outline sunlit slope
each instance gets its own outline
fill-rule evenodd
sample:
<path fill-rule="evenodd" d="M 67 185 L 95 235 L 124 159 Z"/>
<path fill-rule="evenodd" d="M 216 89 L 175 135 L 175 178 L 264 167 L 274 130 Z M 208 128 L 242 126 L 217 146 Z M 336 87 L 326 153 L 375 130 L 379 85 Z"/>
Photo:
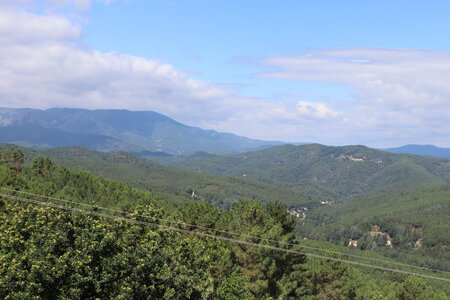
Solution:
<path fill-rule="evenodd" d="M 434 268 L 450 270 L 450 257 L 447 249 L 450 245 L 450 221 L 448 217 L 450 213 L 450 184 L 430 187 L 412 192 L 404 192 L 396 194 L 375 196 L 339 202 L 329 206 L 318 208 L 308 213 L 307 217 L 298 228 L 299 236 L 329 241 L 347 246 L 350 238 L 358 242 L 357 248 L 364 250 L 374 250 L 393 257 L 407 257 L 411 261 L 418 263 L 425 263 Z M 386 245 L 389 238 L 391 245 Z M 373 233 L 377 231 L 384 234 Z"/>
<path fill-rule="evenodd" d="M 344 197 L 377 191 L 388 192 L 393 192 L 418 188 L 433 184 L 446 183 L 450 182 L 450 160 L 404 154 L 394 154 L 361 146 L 330 147 L 317 144 L 310 144 L 298 146 L 289 145 L 277 146 L 263 150 L 234 155 L 215 155 L 197 154 L 186 156 L 158 159 L 163 163 L 173 167 L 200 171 L 217 175 L 230 175 L 244 177 L 289 187 L 297 187 L 318 186 L 328 190 L 338 197 Z"/>
<path fill-rule="evenodd" d="M 30 167 L 20 165 L 20 173 L 16 173 L 16 162 L 9 153 L 0 152 L 0 180 L 3 194 L 0 200 L 0 239 L 3 245 L 0 249 L 0 298 L 87 298 L 216 299 L 300 299 L 331 298 L 342 299 L 355 298 L 362 299 L 378 297 L 392 299 L 398 298 L 443 299 L 448 295 L 448 285 L 442 280 L 409 276 L 405 274 L 380 271 L 374 268 L 385 263 L 390 267 L 394 261 L 381 258 L 373 262 L 372 267 L 355 268 L 347 264 L 330 260 L 341 256 L 325 243 L 307 245 L 333 251 L 321 253 L 331 255 L 326 260 L 285 251 L 288 244 L 275 249 L 267 244 L 268 240 L 279 240 L 289 244 L 289 250 L 304 250 L 294 238 L 295 219 L 287 213 L 285 207 L 276 204 L 264 206 L 253 201 L 235 203 L 231 210 L 224 210 L 199 201 L 192 201 L 179 208 L 172 207 L 151 193 L 138 190 L 119 182 L 80 171 L 69 171 L 63 167 L 56 167 L 49 159 L 37 158 Z M 167 224 L 167 220 L 176 223 L 177 230 L 150 226 L 149 222 Z M 217 239 L 226 236 L 227 232 L 239 233 L 237 239 Z M 127 210 L 129 214 L 118 214 L 117 209 Z M 53 198 L 42 198 L 29 193 L 45 195 Z M 34 204 L 22 200 L 35 199 Z M 117 211 L 106 210 L 101 207 L 113 208 Z M 439 279 L 447 279 L 441 273 Z M 433 273 L 425 272 L 435 278 Z"/>
<path fill-rule="evenodd" d="M 149 190 L 163 198 L 178 202 L 191 200 L 202 200 L 223 207 L 227 207 L 240 199 L 251 199 L 263 203 L 279 201 L 289 206 L 304 206 L 312 208 L 319 205 L 319 199 L 310 197 L 303 193 L 279 186 L 242 178 L 217 176 L 191 171 L 170 168 L 126 152 L 107 153 L 94 151 L 79 147 L 58 148 L 39 151 L 23 148 L 25 156 L 29 163 L 34 156 L 49 156 L 56 164 L 65 166 L 73 170 L 84 170 L 109 178 L 116 179 L 142 189 Z M 8 145 L 3 145 L 2 148 L 8 148 Z"/>

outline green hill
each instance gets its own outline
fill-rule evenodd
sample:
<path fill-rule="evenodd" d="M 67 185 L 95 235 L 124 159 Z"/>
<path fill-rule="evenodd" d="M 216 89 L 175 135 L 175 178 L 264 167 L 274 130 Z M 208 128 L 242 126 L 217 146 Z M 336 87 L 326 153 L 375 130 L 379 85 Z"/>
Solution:
<path fill-rule="evenodd" d="M 450 213 L 450 185 L 439 185 L 412 192 L 405 192 L 397 194 L 375 196 L 353 200 L 342 201 L 334 205 L 318 208 L 310 212 L 302 223 L 297 228 L 299 237 L 304 237 L 332 242 L 342 245 L 348 245 L 350 238 L 358 242 L 357 248 L 364 250 L 374 250 L 386 256 L 407 258 L 417 264 L 426 264 L 432 268 L 450 271 L 450 254 L 447 249 L 450 245 L 450 222 L 448 217 Z M 373 234 L 374 231 L 382 232 L 383 234 Z M 387 245 L 387 239 L 390 240 L 391 245 Z"/>
<path fill-rule="evenodd" d="M 359 228 L 364 220 L 365 235 L 370 231 L 372 226 L 410 228 L 415 225 L 425 228 L 423 232 L 426 237 L 423 248 L 417 249 L 411 256 L 410 260 L 422 265 L 439 266 L 446 266 L 441 259 L 446 255 L 431 255 L 441 258 L 437 260 L 422 261 L 419 254 L 433 246 L 428 244 L 434 233 L 436 239 L 445 244 L 445 237 L 437 232 L 448 232 L 449 224 L 445 222 L 445 215 L 448 211 L 448 192 L 434 186 L 419 191 L 420 186 L 426 186 L 432 183 L 434 178 L 428 171 L 436 161 L 425 159 L 421 165 L 409 164 L 411 156 L 401 156 L 382 169 L 370 178 L 377 183 L 372 185 L 377 187 L 364 197 L 352 197 L 338 201 L 332 205 L 323 205 L 319 202 L 333 203 L 332 192 L 328 193 L 329 198 L 317 198 L 305 195 L 304 190 L 324 195 L 326 191 L 321 185 L 315 192 L 308 181 L 295 185 L 300 191 L 247 179 L 228 176 L 217 176 L 191 171 L 169 168 L 125 152 L 109 153 L 98 152 L 79 147 L 48 149 L 40 151 L 23 149 L 28 166 L 35 156 L 48 156 L 58 165 L 65 166 L 73 170 L 83 170 L 109 178 L 116 179 L 135 187 L 152 192 L 153 196 L 165 202 L 179 206 L 194 200 L 201 200 L 223 208 L 229 208 L 240 199 L 268 203 L 279 201 L 291 209 L 304 211 L 306 220 L 299 220 L 299 236 L 319 240 L 331 241 L 338 244 L 348 244 L 350 227 Z M 396 248 L 386 255 L 396 257 L 410 248 L 420 238 L 415 235 L 409 235 L 407 239 L 393 239 Z M 359 246 L 367 250 L 385 251 L 385 248 L 369 247 L 365 245 L 373 240 L 360 242 Z M 391 177 L 403 177 L 411 181 L 404 180 L 391 184 Z M 277 147 L 279 152 L 296 146 Z M 428 180 L 428 183 L 416 184 L 419 180 Z M 197 157 L 204 157 L 204 154 L 196 154 Z M 415 192 L 404 192 L 413 188 Z M 8 149 L 9 144 L 0 146 Z M 211 159 L 217 156 L 207 155 Z M 384 219 L 389 216 L 395 219 Z M 433 208 L 441 208 L 436 212 Z M 411 201 L 417 198 L 421 201 Z"/>
<path fill-rule="evenodd" d="M 150 191 L 161 198 L 178 205 L 182 202 L 193 200 L 202 200 L 221 207 L 228 208 L 234 203 L 241 199 L 253 200 L 264 203 L 279 201 L 290 207 L 307 207 L 312 208 L 320 205 L 319 199 L 310 197 L 306 194 L 282 187 L 253 180 L 228 176 L 217 176 L 191 171 L 170 168 L 126 152 L 105 153 L 95 151 L 80 147 L 47 149 L 39 151 L 25 148 L 20 148 L 24 151 L 26 162 L 31 163 L 32 159 L 38 156 L 50 157 L 55 164 L 65 166 L 73 170 L 85 170 L 97 175 L 118 180 L 139 188 Z M 0 148 L 6 149 L 12 145 L 3 144 Z"/>
<path fill-rule="evenodd" d="M 286 212 L 285 207 L 275 204 L 264 206 L 253 201 L 234 203 L 231 210 L 223 210 L 200 201 L 187 202 L 183 207 L 175 208 L 155 198 L 152 193 L 141 191 L 114 180 L 102 178 L 83 171 L 70 171 L 63 167 L 57 167 L 47 158 L 37 157 L 29 166 L 22 166 L 20 152 L 0 151 L 0 187 L 24 191 L 98 206 L 94 207 L 74 205 L 75 209 L 83 207 L 84 211 L 66 211 L 56 208 L 24 203 L 5 197 L 12 194 L 2 189 L 0 204 L 0 297 L 18 299 L 38 297 L 48 299 L 62 298 L 91 299 L 100 298 L 153 299 L 349 299 L 399 298 L 404 299 L 445 299 L 449 292 L 446 282 L 362 268 L 356 269 L 340 262 L 309 257 L 267 248 L 272 242 L 250 237 L 254 236 L 296 244 L 293 233 L 296 220 Z M 177 223 L 177 228 L 198 233 L 212 233 L 193 225 L 245 234 L 238 237 L 240 243 L 215 239 L 148 226 L 137 222 L 150 219 L 165 224 L 166 220 L 191 224 Z M 132 213 L 128 216 L 133 222 L 122 219 L 112 219 L 100 214 L 106 212 L 97 205 L 118 209 L 126 209 Z M 44 201 L 61 204 L 58 200 L 47 197 Z M 299 245 L 288 247 L 292 250 L 303 250 Z M 14 193 L 18 196 L 36 198 L 26 194 Z M 225 233 L 214 232 L 220 236 Z"/>
<path fill-rule="evenodd" d="M 244 177 L 291 188 L 307 191 L 314 195 L 321 195 L 325 190 L 336 198 L 360 195 L 368 193 L 390 193 L 425 187 L 431 184 L 442 184 L 450 182 L 450 160 L 405 154 L 394 154 L 373 149 L 363 146 L 356 146 L 334 147 L 314 144 L 296 146 L 290 145 L 277 146 L 264 150 L 232 155 L 208 155 L 196 154 L 184 156 L 163 158 L 151 158 L 172 167 L 199 171 L 212 174 Z"/>

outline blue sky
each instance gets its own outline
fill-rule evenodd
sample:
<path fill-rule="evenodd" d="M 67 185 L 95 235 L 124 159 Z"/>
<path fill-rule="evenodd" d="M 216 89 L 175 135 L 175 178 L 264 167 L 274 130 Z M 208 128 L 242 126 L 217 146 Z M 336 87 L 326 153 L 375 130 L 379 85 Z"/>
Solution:
<path fill-rule="evenodd" d="M 0 17 L 7 21 L 0 23 L 0 45 L 10 50 L 0 51 L 0 64 L 5 72 L 0 72 L 0 106 L 45 108 L 54 107 L 117 108 L 158 111 L 186 124 L 263 139 L 343 145 L 348 144 L 364 144 L 375 147 L 397 146 L 409 143 L 428 144 L 450 147 L 450 88 L 447 83 L 450 78 L 450 1 L 281 1 L 231 1 L 123 0 L 107 1 L 75 0 L 10 0 L 0 5 Z"/>
<path fill-rule="evenodd" d="M 89 21 L 85 26 L 83 41 L 92 48 L 106 52 L 116 51 L 166 62 L 181 70 L 193 71 L 191 78 L 225 84 L 236 84 L 241 95 L 275 100 L 279 94 L 299 93 L 312 100 L 318 97 L 348 97 L 352 90 L 348 87 L 332 84 L 287 81 L 283 80 L 255 80 L 252 75 L 258 71 L 257 59 L 270 55 L 292 55 L 315 49 L 358 47 L 422 49 L 450 51 L 450 19 L 448 15 L 450 8 L 449 1 L 348 1 L 164 1 L 113 1 L 107 5 L 94 1 L 88 16 Z"/>

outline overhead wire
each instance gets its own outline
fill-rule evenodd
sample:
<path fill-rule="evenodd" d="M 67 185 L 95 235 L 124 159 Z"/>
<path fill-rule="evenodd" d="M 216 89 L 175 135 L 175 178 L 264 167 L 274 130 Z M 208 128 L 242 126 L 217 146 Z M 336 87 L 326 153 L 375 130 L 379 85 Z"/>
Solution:
<path fill-rule="evenodd" d="M 255 243 L 206 233 L 184 229 L 143 221 L 131 219 L 119 216 L 110 215 L 94 211 L 90 211 L 72 207 L 64 206 L 63 205 L 15 196 L 0 193 L 0 197 L 28 203 L 47 206 L 49 207 L 91 215 L 123 221 L 141 225 L 146 225 L 172 231 L 206 237 L 246 245 L 264 248 L 272 250 L 301 255 L 349 264 L 371 268 L 386 271 L 394 272 L 436 280 L 450 282 L 450 279 L 412 272 L 396 269 L 368 264 L 352 261 L 321 255 L 304 252 L 296 250 L 282 248 L 269 245 Z"/>
<path fill-rule="evenodd" d="M 47 199 L 59 201 L 67 203 L 99 209 L 127 215 L 131 215 L 144 218 L 180 225 L 206 230 L 237 236 L 245 237 L 257 240 L 275 243 L 290 246 L 295 246 L 311 250 L 320 251 L 356 258 L 380 262 L 387 264 L 395 265 L 419 269 L 434 272 L 450 274 L 450 272 L 441 270 L 437 270 L 419 266 L 385 260 L 347 253 L 309 246 L 272 239 L 254 236 L 246 234 L 227 231 L 188 223 L 160 218 L 153 216 L 142 215 L 120 210 L 85 203 L 53 197 L 17 190 L 0 187 L 0 189 L 12 192 L 21 193 L 27 195 L 41 197 Z"/>

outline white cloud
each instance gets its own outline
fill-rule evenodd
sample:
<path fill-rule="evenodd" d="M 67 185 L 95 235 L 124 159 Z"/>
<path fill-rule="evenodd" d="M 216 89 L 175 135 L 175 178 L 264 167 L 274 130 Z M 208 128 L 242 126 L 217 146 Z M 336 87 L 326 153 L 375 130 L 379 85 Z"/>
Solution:
<path fill-rule="evenodd" d="M 46 10 L 55 12 L 62 8 L 69 9 L 73 9 L 75 12 L 83 14 L 88 12 L 90 8 L 92 3 L 95 0 L 44 0 L 43 6 L 44 5 Z M 116 0 L 98 0 L 96 1 L 101 2 L 107 4 L 108 4 Z M 21 0 L 24 1 L 26 0 Z"/>
<path fill-rule="evenodd" d="M 56 41 L 75 41 L 81 37 L 82 30 L 80 24 L 74 24 L 66 18 L 62 16 L 56 16 L 40 15 L 24 11 L 16 11 L 4 10 L 0 12 L 0 42 L 4 45 L 12 43 L 18 45 L 30 43 Z"/>
<path fill-rule="evenodd" d="M 91 4 L 92 0 L 45 0 L 45 3 L 47 7 L 54 9 L 59 9 L 57 8 L 72 6 L 76 11 L 84 13 L 88 11 L 89 11 Z"/>
<path fill-rule="evenodd" d="M 371 134 L 373 140 L 392 139 L 392 143 L 434 141 L 438 141 L 442 145 L 449 145 L 450 119 L 450 86 L 447 81 L 450 76 L 450 53 L 433 51 L 413 50 L 352 48 L 354 49 L 343 49 L 319 50 L 295 56 L 270 56 L 262 59 L 261 63 L 266 66 L 277 70 L 256 74 L 260 78 L 273 78 L 303 81 L 313 81 L 335 83 L 348 86 L 357 91 L 355 103 L 342 103 L 338 108 L 342 113 L 341 118 L 350 121 L 357 137 L 361 133 Z M 347 130 L 351 137 L 351 129 L 342 122 L 343 130 Z"/>
<path fill-rule="evenodd" d="M 327 120 L 334 118 L 338 116 L 338 113 L 333 111 L 328 107 L 326 103 L 311 102 L 299 101 L 297 104 L 297 111 L 301 114 L 307 117 L 310 117 L 318 119 Z"/>
<path fill-rule="evenodd" d="M 34 2 L 24 0 L 15 2 L 0 2 L 0 107 L 19 107 L 48 108 L 52 107 L 111 108 L 158 111 L 187 124 L 259 138 L 280 140 L 321 142 L 327 144 L 365 143 L 374 145 L 379 140 L 392 140 L 394 145 L 410 141 L 407 137 L 420 136 L 415 141 L 428 142 L 430 136 L 442 146 L 448 145 L 449 120 L 450 116 L 448 101 L 450 94 L 446 79 L 450 78 L 450 54 L 412 50 L 346 49 L 313 51 L 300 56 L 272 56 L 262 59 L 263 66 L 279 68 L 274 72 L 263 72 L 257 76 L 264 78 L 279 78 L 292 80 L 330 82 L 348 85 L 359 91 L 356 104 L 346 102 L 306 101 L 297 99 L 275 102 L 240 96 L 223 85 L 191 79 L 189 72 L 175 70 L 172 65 L 120 53 L 105 53 L 89 49 L 81 44 L 82 24 L 57 9 L 71 9 L 79 13 L 86 13 L 91 4 L 91 0 L 77 0 L 47 1 L 43 10 L 46 14 L 33 13 Z"/>
<path fill-rule="evenodd" d="M 177 116 L 184 115 L 199 116 L 202 107 L 210 110 L 211 115 L 218 110 L 212 103 L 229 96 L 230 92 L 212 84 L 190 79 L 186 73 L 177 71 L 170 65 L 120 53 L 104 53 L 85 48 L 78 43 L 82 33 L 81 25 L 60 14 L 39 14 L 28 11 L 14 9 L 10 6 L 0 11 L 0 105 L 4 106 L 45 108 L 65 106 L 69 107 L 104 108 L 152 109 Z M 74 5 L 78 9 L 87 8 L 90 1 L 47 1 L 52 7 Z"/>
<path fill-rule="evenodd" d="M 82 34 L 81 25 L 60 14 L 49 13 L 42 15 L 23 10 L 4 9 L 0 13 L 0 74 L 0 106 L 9 107 L 25 107 L 44 108 L 55 107 L 116 108 L 138 110 L 154 110 L 190 124 L 220 130 L 229 130 L 239 134 L 262 138 L 285 139 L 279 124 L 294 124 L 303 118 L 307 121 L 311 118 L 322 118 L 335 115 L 328 106 L 323 104 L 289 102 L 285 103 L 271 103 L 252 98 L 239 97 L 236 93 L 217 84 L 190 79 L 188 72 L 177 71 L 171 65 L 128 55 L 121 53 L 104 53 L 82 47 L 78 42 Z M 47 7 L 74 5 L 78 9 L 88 8 L 90 1 L 47 1 Z"/>
<path fill-rule="evenodd" d="M 4 0 L 0 1 L 0 9 L 21 8 L 31 8 L 35 6 L 34 4 L 34 0 Z"/>

